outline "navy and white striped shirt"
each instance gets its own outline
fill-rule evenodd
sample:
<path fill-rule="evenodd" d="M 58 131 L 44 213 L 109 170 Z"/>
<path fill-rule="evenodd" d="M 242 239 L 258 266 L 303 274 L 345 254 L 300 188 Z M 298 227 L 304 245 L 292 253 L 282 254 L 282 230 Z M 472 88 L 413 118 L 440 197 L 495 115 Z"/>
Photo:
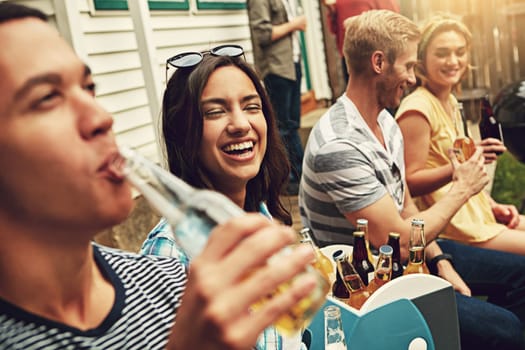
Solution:
<path fill-rule="evenodd" d="M 170 330 L 174 323 L 176 311 L 180 305 L 186 281 L 186 274 L 183 266 L 177 259 L 139 255 L 94 245 L 94 257 L 103 274 L 109 279 L 115 289 L 115 302 L 106 319 L 96 328 L 84 331 L 33 314 L 5 301 L 0 298 L 0 349 L 47 349 L 127 349 L 131 350 L 164 349 L 167 343 Z"/>
<path fill-rule="evenodd" d="M 302 223 L 312 229 L 316 238 L 327 242 L 352 243 L 351 235 L 355 228 L 343 215 L 359 210 L 372 204 L 388 194 L 392 197 L 399 211 L 404 207 L 404 183 L 405 173 L 402 134 L 393 117 L 386 110 L 382 110 L 378 116 L 378 122 L 382 131 L 386 149 L 381 144 L 366 123 L 353 103 L 347 96 L 343 95 L 337 101 L 320 119 L 312 129 L 305 150 L 302 179 L 300 184 L 299 203 Z"/>

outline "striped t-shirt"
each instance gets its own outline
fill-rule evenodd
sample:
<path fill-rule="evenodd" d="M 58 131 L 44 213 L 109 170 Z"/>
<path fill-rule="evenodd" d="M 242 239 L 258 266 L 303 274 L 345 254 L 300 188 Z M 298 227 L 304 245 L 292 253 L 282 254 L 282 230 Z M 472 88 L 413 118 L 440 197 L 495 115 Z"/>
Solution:
<path fill-rule="evenodd" d="M 180 305 L 186 281 L 186 276 L 183 265 L 176 259 L 172 258 L 147 256 L 129 253 L 94 245 L 94 258 L 102 272 L 109 280 L 115 288 L 115 300 L 111 311 L 102 323 L 96 328 L 84 331 L 38 316 L 0 299 L 0 350 L 21 349 L 27 350 L 38 349 L 95 349 L 99 350 L 106 349 L 164 349 L 167 343 L 169 333 L 175 318 L 175 313 Z"/>
<path fill-rule="evenodd" d="M 351 235 L 354 230 L 353 226 L 343 215 L 359 210 L 372 204 L 388 194 L 392 197 L 398 210 L 402 210 L 404 203 L 404 181 L 405 175 L 402 134 L 394 119 L 388 111 L 382 110 L 377 119 L 382 131 L 386 149 L 381 144 L 364 121 L 356 107 L 347 96 L 343 95 L 337 101 L 320 119 L 312 129 L 305 150 L 302 176 L 299 193 L 299 203 L 302 223 L 312 229 L 316 239 L 324 242 L 339 243 L 353 243 Z"/>

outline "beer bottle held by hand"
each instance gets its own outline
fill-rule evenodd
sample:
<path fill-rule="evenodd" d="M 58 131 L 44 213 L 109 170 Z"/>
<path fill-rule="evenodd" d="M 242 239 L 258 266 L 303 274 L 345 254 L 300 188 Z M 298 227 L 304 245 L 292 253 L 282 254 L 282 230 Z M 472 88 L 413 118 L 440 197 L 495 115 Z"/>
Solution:
<path fill-rule="evenodd" d="M 336 274 L 335 272 L 336 277 L 334 282 L 332 286 L 332 296 L 337 299 L 347 304 L 350 296 L 350 293 L 346 287 L 342 279 L 340 274 L 336 268 Z M 332 257 L 337 266 L 336 258 L 334 258 L 338 255 L 343 254 L 343 250 L 336 250 L 332 255 Z"/>
<path fill-rule="evenodd" d="M 401 262 L 400 244 L 399 242 L 400 238 L 400 234 L 396 232 L 389 232 L 389 239 L 387 244 L 392 247 L 393 251 L 392 256 L 392 274 L 391 279 L 394 279 L 403 275 L 403 266 Z"/>
<path fill-rule="evenodd" d="M 476 149 L 475 143 L 473 139 L 469 137 L 469 134 L 464 113 L 463 104 L 459 102 L 457 106 L 461 119 L 460 123 L 463 127 L 463 130 L 462 134 L 457 125 L 457 117 L 454 115 L 456 128 L 457 137 L 454 141 L 453 146 L 453 150 L 457 158 L 460 163 L 464 162 L 470 158 L 474 153 Z"/>
<path fill-rule="evenodd" d="M 153 208 L 161 215 L 165 217 L 174 229 L 175 239 L 191 258 L 199 255 L 204 248 L 211 232 L 214 227 L 232 218 L 244 215 L 244 211 L 227 197 L 218 192 L 193 187 L 171 173 L 129 148 L 121 147 L 120 152 L 121 156 L 114 159 L 111 165 L 113 171 L 125 177 L 144 197 Z M 317 312 L 325 304 L 325 296 L 329 292 L 330 284 L 322 273 L 308 265 L 303 273 L 315 276 L 317 284 L 310 294 L 303 298 L 281 315 L 274 325 L 281 334 L 288 335 L 293 334 L 307 326 Z M 268 264 L 277 264 L 279 260 L 279 254 L 288 254 L 292 247 L 285 247 L 281 252 L 268 258 Z M 269 296 L 276 295 L 289 288 L 290 281 L 282 283 L 275 291 L 268 291 Z M 266 297 L 252 305 L 252 309 L 256 309 L 266 302 Z"/>
<path fill-rule="evenodd" d="M 338 273 L 340 274 L 343 281 L 346 287 L 350 293 L 350 297 L 347 304 L 359 310 L 370 295 L 365 286 L 359 275 L 353 266 L 348 259 L 348 255 L 341 250 L 338 254 L 334 254 L 334 257 L 337 263 Z"/>
<path fill-rule="evenodd" d="M 429 271 L 426 265 L 425 260 L 425 249 L 426 243 L 424 233 L 424 221 L 421 219 L 413 219 L 412 222 L 410 234 L 409 249 L 409 258 L 407 266 L 404 272 L 405 275 L 415 273 L 422 273 L 429 274 Z"/>
<path fill-rule="evenodd" d="M 368 221 L 369 220 L 362 218 L 360 218 L 356 220 L 356 230 L 354 231 L 363 231 L 364 233 L 365 242 L 369 261 L 374 261 L 371 251 L 369 242 Z"/>
<path fill-rule="evenodd" d="M 352 264 L 366 286 L 373 277 L 374 275 L 374 268 L 372 262 L 369 260 L 366 248 L 364 232 L 362 231 L 355 231 L 353 234 L 354 239 L 354 243 L 352 255 Z"/>
<path fill-rule="evenodd" d="M 481 100 L 480 105 L 481 112 L 480 117 L 479 127 L 480 135 L 481 139 L 491 138 L 495 138 L 503 142 L 503 135 L 501 125 L 494 116 L 493 110 L 489 100 L 488 96 L 484 96 Z M 501 154 L 501 152 L 496 152 L 497 155 Z"/>
<path fill-rule="evenodd" d="M 379 250 L 379 255 L 377 264 L 375 269 L 374 278 L 370 282 L 368 286 L 368 290 L 370 294 L 373 294 L 377 289 L 391 280 L 392 272 L 392 258 L 393 250 L 391 246 L 387 245 L 382 245 Z"/>

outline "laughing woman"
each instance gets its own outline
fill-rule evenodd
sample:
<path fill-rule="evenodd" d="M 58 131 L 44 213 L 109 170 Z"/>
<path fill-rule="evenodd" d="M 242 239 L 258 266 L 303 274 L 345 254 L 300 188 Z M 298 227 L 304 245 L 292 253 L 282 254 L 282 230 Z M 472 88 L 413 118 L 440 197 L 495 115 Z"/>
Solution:
<path fill-rule="evenodd" d="M 285 224 L 291 224 L 291 216 L 280 200 L 280 195 L 286 186 L 290 168 L 285 149 L 280 139 L 269 100 L 263 86 L 254 70 L 244 61 L 242 47 L 228 44 L 203 53 L 183 53 L 169 59 L 167 63 L 177 69 L 168 82 L 163 101 L 162 128 L 170 171 L 194 187 L 218 191 L 225 195 L 247 212 L 260 212 Z M 188 257 L 174 240 L 172 229 L 164 218 L 149 234 L 141 249 L 142 254 L 177 256 L 189 266 Z M 260 338 L 257 349 L 271 350 L 288 349 L 299 349 L 301 345 L 297 337 L 286 339 L 278 335 L 273 328 L 268 328 Z"/>
<path fill-rule="evenodd" d="M 418 66 L 416 72 L 420 86 L 403 100 L 396 116 L 404 137 L 407 180 L 411 193 L 416 196 L 421 209 L 431 206 L 446 194 L 451 183 L 453 171 L 447 152 L 452 146 L 455 139 L 462 136 L 462 120 L 458 110 L 458 101 L 454 95 L 469 67 L 468 60 L 472 38 L 470 32 L 462 22 L 449 18 L 440 16 L 434 18 L 423 28 L 420 42 L 418 46 Z M 496 203 L 483 191 L 471 198 L 457 213 L 440 237 L 464 242 L 476 246 L 525 255 L 525 218 L 519 214 L 514 206 Z M 483 147 L 487 163 L 496 158 L 495 152 L 504 151 L 506 147 L 498 140 L 488 138 L 477 145 Z"/>

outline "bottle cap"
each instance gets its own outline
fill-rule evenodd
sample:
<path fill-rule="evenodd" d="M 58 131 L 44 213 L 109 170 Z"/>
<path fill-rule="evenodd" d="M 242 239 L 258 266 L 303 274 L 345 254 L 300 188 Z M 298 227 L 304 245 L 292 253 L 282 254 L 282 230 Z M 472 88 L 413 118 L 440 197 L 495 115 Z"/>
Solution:
<path fill-rule="evenodd" d="M 382 245 L 381 247 L 380 245 L 379 252 L 381 254 L 388 255 L 392 255 L 393 253 L 393 248 L 389 245 Z"/>
<path fill-rule="evenodd" d="M 424 225 L 424 221 L 423 219 L 419 219 L 415 218 L 416 219 L 412 219 L 412 225 L 424 226 L 422 225 Z"/>
<path fill-rule="evenodd" d="M 346 255 L 343 250 L 340 249 L 333 252 L 332 256 L 335 261 L 345 260 Z"/>
<path fill-rule="evenodd" d="M 363 218 L 360 218 L 356 220 L 356 224 L 359 225 L 366 225 L 368 224 L 368 220 Z"/>

